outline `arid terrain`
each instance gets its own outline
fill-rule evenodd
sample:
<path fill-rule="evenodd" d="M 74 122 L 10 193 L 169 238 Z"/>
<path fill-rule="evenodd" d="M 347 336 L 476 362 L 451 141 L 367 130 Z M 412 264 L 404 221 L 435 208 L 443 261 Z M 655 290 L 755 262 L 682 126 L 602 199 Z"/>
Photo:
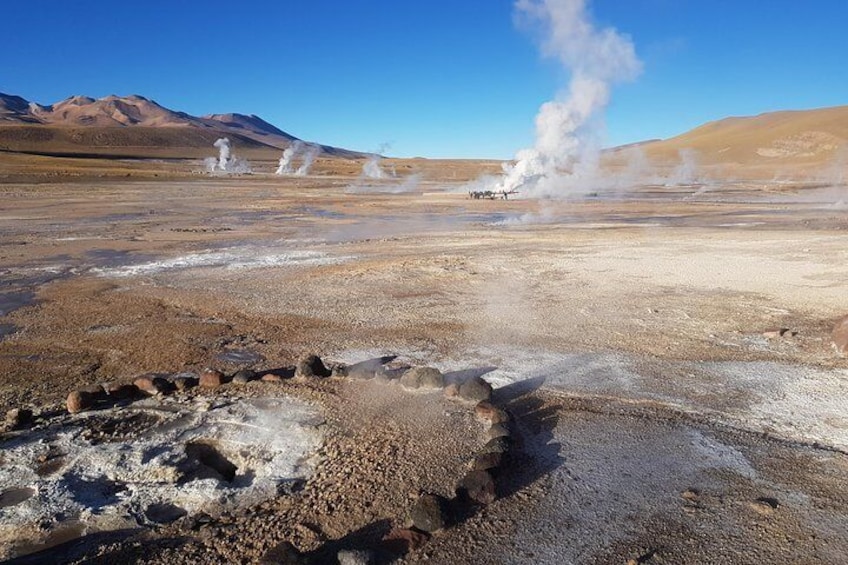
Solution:
<path fill-rule="evenodd" d="M 423 491 L 450 498 L 489 433 L 469 403 L 446 397 L 441 390 L 410 390 L 395 381 L 403 365 L 437 367 L 450 384 L 480 376 L 494 386 L 492 402 L 511 414 L 514 443 L 497 477 L 497 500 L 452 513 L 448 525 L 405 554 L 368 553 L 372 562 L 437 563 L 844 563 L 848 557 L 848 361 L 831 346 L 831 329 L 848 311 L 844 285 L 848 277 L 848 188 L 831 173 L 832 151 L 818 161 L 798 162 L 798 177 L 774 179 L 776 167 L 757 161 L 706 162 L 699 180 L 669 184 L 645 183 L 558 200 L 471 200 L 465 182 L 499 170 L 498 162 L 383 160 L 398 177 L 363 180 L 362 159 L 322 157 L 309 177 L 275 177 L 271 157 L 253 163 L 256 175 L 206 175 L 200 161 L 55 157 L 0 153 L 0 409 L 32 408 L 34 426 L 4 435 L 0 481 L 0 557 L 16 562 L 283 563 L 278 544 L 287 542 L 315 563 L 338 563 L 340 550 L 377 550 L 390 529 L 410 527 L 410 509 Z M 129 381 L 142 374 L 197 374 L 207 368 L 283 375 L 275 382 L 233 383 L 67 414 L 67 393 L 93 384 Z M 187 438 L 195 450 L 213 440 L 241 445 L 228 455 L 231 477 L 167 476 L 171 445 Z M 290 378 L 298 358 L 317 353 L 327 363 L 369 367 L 367 377 Z M 285 475 L 289 488 L 267 487 Z M 222 476 L 229 465 L 211 464 Z"/>

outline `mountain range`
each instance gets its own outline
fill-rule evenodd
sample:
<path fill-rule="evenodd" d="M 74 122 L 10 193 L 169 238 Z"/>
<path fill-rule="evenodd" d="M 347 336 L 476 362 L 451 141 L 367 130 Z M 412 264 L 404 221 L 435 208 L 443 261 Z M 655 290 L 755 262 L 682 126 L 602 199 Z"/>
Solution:
<path fill-rule="evenodd" d="M 82 96 L 73 96 L 51 105 L 41 105 L 18 96 L 0 93 L 0 150 L 59 155 L 88 155 L 130 157 L 155 157 L 192 158 L 213 153 L 212 145 L 219 137 L 229 137 L 235 151 L 252 156 L 272 157 L 299 139 L 256 116 L 233 113 L 213 114 L 199 117 L 166 108 L 154 101 L 138 95 L 121 97 L 113 95 L 98 99 Z M 351 158 L 362 157 L 362 153 L 325 145 L 319 145 L 325 154 Z"/>
<path fill-rule="evenodd" d="M 220 137 L 229 137 L 236 154 L 251 158 L 273 160 L 297 138 L 256 116 L 232 113 L 214 114 L 199 117 L 166 108 L 142 96 L 109 96 L 98 99 L 76 95 L 46 107 L 17 96 L 0 93 L 0 151 L 53 155 L 137 158 L 195 158 L 214 155 L 213 143 Z M 848 159 L 848 105 L 810 110 L 772 112 L 750 117 L 732 117 L 708 123 L 669 139 L 647 141 L 613 149 L 608 153 L 615 155 L 637 147 L 654 163 L 676 163 L 681 157 L 681 152 L 688 151 L 699 164 L 767 169 L 779 167 L 817 167 Z M 325 155 L 360 159 L 364 153 L 323 145 L 319 145 Z"/>

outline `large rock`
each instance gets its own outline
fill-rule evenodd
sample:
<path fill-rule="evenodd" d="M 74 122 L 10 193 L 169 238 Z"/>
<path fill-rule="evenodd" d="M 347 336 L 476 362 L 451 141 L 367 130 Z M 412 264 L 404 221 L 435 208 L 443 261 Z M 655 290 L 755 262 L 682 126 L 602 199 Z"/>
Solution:
<path fill-rule="evenodd" d="M 504 453 L 508 452 L 511 446 L 511 441 L 509 437 L 504 436 L 490 439 L 481 449 L 479 453 Z"/>
<path fill-rule="evenodd" d="M 493 424 L 487 431 L 485 435 L 486 439 L 489 440 L 501 437 L 511 437 L 511 432 L 509 427 L 507 423 Z"/>
<path fill-rule="evenodd" d="M 289 542 L 283 542 L 268 551 L 259 559 L 259 565 L 307 565 L 308 561 L 302 553 L 296 549 L 294 545 Z"/>
<path fill-rule="evenodd" d="M 7 430 L 17 430 L 27 428 L 32 425 L 33 415 L 33 411 L 25 408 L 15 408 L 7 411 L 5 418 L 4 427 Z"/>
<path fill-rule="evenodd" d="M 173 381 L 174 385 L 178 391 L 184 391 L 196 387 L 199 383 L 199 379 L 198 377 L 188 373 L 185 373 L 174 376 Z"/>
<path fill-rule="evenodd" d="M 139 389 L 134 383 L 112 382 L 106 384 L 103 388 L 110 399 L 117 400 L 126 400 L 134 398 L 139 395 Z"/>
<path fill-rule="evenodd" d="M 245 384 L 254 380 L 257 378 L 255 371 L 248 369 L 241 369 L 234 374 L 231 382 L 235 384 Z"/>
<path fill-rule="evenodd" d="M 473 402 L 488 401 L 492 395 L 492 386 L 486 381 L 480 377 L 472 377 L 460 385 L 459 390 L 459 395 L 462 399 Z"/>
<path fill-rule="evenodd" d="M 486 452 L 478 455 L 474 460 L 472 464 L 472 469 L 493 472 L 501 466 L 505 454 L 501 452 Z"/>
<path fill-rule="evenodd" d="M 148 374 L 142 375 L 133 380 L 133 384 L 137 387 L 139 391 L 152 396 L 169 393 L 176 387 L 168 380 L 160 375 L 154 374 Z"/>
<path fill-rule="evenodd" d="M 383 537 L 382 546 L 388 551 L 397 555 L 402 555 L 415 550 L 423 546 L 428 541 L 429 536 L 425 533 L 410 529 L 405 529 L 395 528 Z"/>
<path fill-rule="evenodd" d="M 848 316 L 841 319 L 835 326 L 831 335 L 833 345 L 840 355 L 848 355 Z"/>
<path fill-rule="evenodd" d="M 445 383 L 443 374 L 437 369 L 429 367 L 413 367 L 403 373 L 400 379 L 400 384 L 407 388 L 416 389 L 420 388 L 439 389 L 444 387 Z"/>
<path fill-rule="evenodd" d="M 75 390 L 68 394 L 66 402 L 67 409 L 69 413 L 77 413 L 91 408 L 94 406 L 95 402 L 92 396 L 87 392 L 80 390 Z"/>
<path fill-rule="evenodd" d="M 430 494 L 425 494 L 420 496 L 413 506 L 410 512 L 410 517 L 414 527 L 425 532 L 431 533 L 443 529 L 446 525 L 446 511 L 447 505 L 445 499 L 439 496 Z"/>
<path fill-rule="evenodd" d="M 302 378 L 323 378 L 331 376 L 331 372 L 324 364 L 320 357 L 316 355 L 306 355 L 298 360 L 296 367 L 295 376 Z"/>
<path fill-rule="evenodd" d="M 374 551 L 370 550 L 342 550 L 337 553 L 337 558 L 339 565 L 371 565 L 377 562 L 377 557 Z"/>
<path fill-rule="evenodd" d="M 493 405 L 487 401 L 480 401 L 475 407 L 475 415 L 481 420 L 491 425 L 498 424 L 504 424 L 510 422 L 510 416 L 506 411 Z"/>
<path fill-rule="evenodd" d="M 470 470 L 460 481 L 456 489 L 457 496 L 461 499 L 484 505 L 493 502 L 496 498 L 495 484 L 491 474 L 487 471 L 483 470 Z"/>
<path fill-rule="evenodd" d="M 199 386 L 206 388 L 216 388 L 221 386 L 226 383 L 226 376 L 220 371 L 212 369 L 206 369 L 200 374 L 199 381 Z"/>

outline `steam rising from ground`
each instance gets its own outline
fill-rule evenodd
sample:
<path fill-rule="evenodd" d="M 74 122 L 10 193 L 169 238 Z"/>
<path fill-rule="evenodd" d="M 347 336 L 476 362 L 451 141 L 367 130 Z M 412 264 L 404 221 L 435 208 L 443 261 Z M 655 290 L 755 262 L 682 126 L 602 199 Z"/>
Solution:
<path fill-rule="evenodd" d="M 231 143 L 229 139 L 225 138 L 220 138 L 214 142 L 213 146 L 219 150 L 219 156 L 217 160 L 212 157 L 205 159 L 205 167 L 209 173 L 217 172 L 243 174 L 248 174 L 252 172 L 251 168 L 248 162 L 243 159 L 239 159 L 232 155 Z"/>
<path fill-rule="evenodd" d="M 307 144 L 300 140 L 296 140 L 284 150 L 278 164 L 275 174 L 280 175 L 306 176 L 315 160 L 321 151 L 321 147 L 316 145 Z M 301 165 L 296 169 L 293 168 L 295 159 L 299 157 L 301 160 Z"/>
<path fill-rule="evenodd" d="M 543 54 L 558 60 L 572 74 L 568 87 L 558 93 L 555 99 L 542 105 L 536 117 L 536 140 L 533 147 L 523 149 L 517 153 L 515 163 L 507 166 L 503 177 L 490 189 L 498 191 L 518 190 L 529 196 L 551 196 L 597 176 L 600 151 L 599 131 L 602 125 L 600 114 L 609 101 L 610 89 L 614 84 L 633 79 L 642 69 L 632 42 L 612 28 L 596 29 L 587 10 L 587 0 L 516 0 L 515 7 L 517 21 L 541 30 Z"/>
<path fill-rule="evenodd" d="M 383 154 L 388 150 L 390 146 L 388 143 L 384 143 L 379 147 L 375 153 L 371 154 L 367 161 L 363 165 L 363 176 L 370 179 L 382 179 L 387 177 L 387 175 L 382 169 L 379 164 Z"/>

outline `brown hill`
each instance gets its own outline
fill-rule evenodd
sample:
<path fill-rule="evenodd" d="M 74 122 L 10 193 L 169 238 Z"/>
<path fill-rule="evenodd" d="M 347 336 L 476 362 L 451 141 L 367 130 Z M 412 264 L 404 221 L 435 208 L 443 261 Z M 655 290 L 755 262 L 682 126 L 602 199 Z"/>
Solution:
<path fill-rule="evenodd" d="M 694 150 L 699 162 L 706 164 L 723 164 L 749 166 L 778 165 L 821 165 L 831 161 L 838 155 L 842 147 L 848 147 L 848 105 L 814 110 L 772 112 L 750 117 L 734 117 L 708 123 L 673 138 L 646 143 L 641 146 L 647 155 L 658 160 L 676 160 L 681 150 Z"/>
<path fill-rule="evenodd" d="M 175 158 L 196 158 L 214 153 L 212 145 L 219 137 L 229 137 L 238 153 L 248 156 L 273 159 L 297 138 L 253 115 L 220 114 L 198 117 L 168 109 L 149 99 L 136 95 L 124 97 L 110 96 L 98 99 L 82 96 L 74 96 L 49 106 L 41 106 L 19 97 L 0 93 L 0 150 L 51 155 Z M 363 157 L 362 153 L 319 144 L 324 154 L 350 158 Z"/>

